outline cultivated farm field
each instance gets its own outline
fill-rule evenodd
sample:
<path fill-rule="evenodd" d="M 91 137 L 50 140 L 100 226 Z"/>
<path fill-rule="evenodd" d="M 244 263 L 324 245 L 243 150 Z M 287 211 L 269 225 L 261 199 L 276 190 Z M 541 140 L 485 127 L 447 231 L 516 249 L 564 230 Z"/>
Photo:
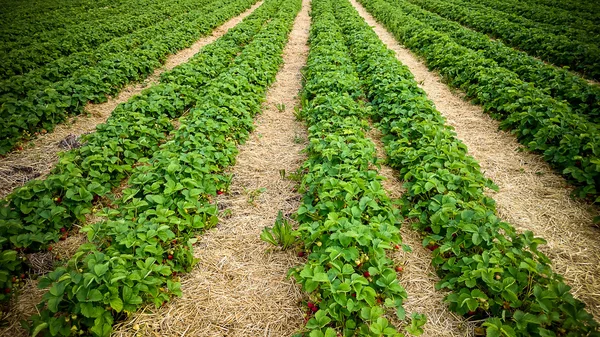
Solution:
<path fill-rule="evenodd" d="M 398 336 L 600 337 L 600 70 L 600 7 L 591 0 L 131 0 L 0 0 L 0 336 L 282 336 L 305 337 Z"/>

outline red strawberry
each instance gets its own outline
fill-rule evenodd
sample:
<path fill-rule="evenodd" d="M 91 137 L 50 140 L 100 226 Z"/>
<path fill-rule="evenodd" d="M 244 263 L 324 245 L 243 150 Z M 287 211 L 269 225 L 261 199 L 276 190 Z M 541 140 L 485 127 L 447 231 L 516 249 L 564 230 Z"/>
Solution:
<path fill-rule="evenodd" d="M 65 229 L 64 227 L 60 229 L 61 234 L 62 233 L 65 233 L 66 231 L 66 227 Z"/>
<path fill-rule="evenodd" d="M 400 248 L 400 246 L 399 245 L 395 245 L 394 248 L 395 250 L 399 250 Z"/>
<path fill-rule="evenodd" d="M 21 274 L 20 277 L 21 279 L 25 279 L 26 275 L 25 274 Z"/>
<path fill-rule="evenodd" d="M 222 195 L 224 192 L 225 191 L 219 190 L 217 191 L 217 195 Z"/>
<path fill-rule="evenodd" d="M 363 273 L 363 276 L 367 278 L 371 277 L 370 276 L 370 273 L 367 271 Z"/>
<path fill-rule="evenodd" d="M 316 306 L 314 306 L 310 309 L 314 312 L 316 312 L 320 309 Z"/>
<path fill-rule="evenodd" d="M 439 247 L 439 245 L 435 244 L 431 244 L 426 247 L 431 251 L 433 251 Z"/>
<path fill-rule="evenodd" d="M 297 255 L 299 256 L 297 257 L 303 257 L 305 255 L 304 251 L 299 251 Z"/>
<path fill-rule="evenodd" d="M 5 288 L 4 292 L 7 294 L 11 292 L 11 289 L 9 288 Z"/>
<path fill-rule="evenodd" d="M 173 258 L 173 255 L 169 254 L 167 258 L 170 260 L 174 259 Z"/>
<path fill-rule="evenodd" d="M 307 306 L 312 309 L 314 306 L 315 305 L 311 302 L 309 302 L 308 301 Z"/>
<path fill-rule="evenodd" d="M 401 266 L 397 266 L 396 269 L 397 272 L 403 272 L 403 267 Z"/>
<path fill-rule="evenodd" d="M 475 312 L 473 311 L 469 311 L 468 314 L 469 315 L 471 316 L 475 314 Z"/>
<path fill-rule="evenodd" d="M 52 249 L 52 246 L 49 246 L 48 249 L 48 251 L 52 251 L 53 247 Z"/>

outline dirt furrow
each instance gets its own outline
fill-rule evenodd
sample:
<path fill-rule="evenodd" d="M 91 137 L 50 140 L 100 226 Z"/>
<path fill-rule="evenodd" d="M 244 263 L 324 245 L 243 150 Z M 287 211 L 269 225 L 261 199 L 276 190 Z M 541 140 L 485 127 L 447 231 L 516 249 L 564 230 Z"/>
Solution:
<path fill-rule="evenodd" d="M 59 143 L 69 135 L 77 136 L 94 131 L 97 125 L 104 123 L 109 117 L 118 104 L 125 102 L 148 87 L 157 83 L 162 73 L 186 62 L 203 48 L 225 34 L 229 29 L 235 26 L 262 4 L 262 0 L 256 3 L 248 10 L 218 27 L 208 36 L 199 39 L 190 47 L 168 57 L 164 65 L 156 70 L 142 82 L 128 85 L 115 97 L 110 97 L 107 102 L 98 104 L 89 104 L 85 109 L 85 113 L 74 117 L 56 126 L 55 130 L 49 133 L 41 135 L 36 139 L 24 144 L 22 151 L 12 152 L 0 160 L 0 198 L 4 197 L 18 187 L 35 178 L 41 179 L 50 172 L 59 159 L 58 153 L 65 150 Z"/>
<path fill-rule="evenodd" d="M 236 165 L 232 169 L 233 178 L 229 192 L 219 197 L 218 201 L 225 209 L 216 228 L 202 235 L 195 251 L 199 262 L 193 271 L 182 278 L 183 297 L 176 299 L 157 310 L 152 305 L 115 328 L 117 336 L 268 336 L 279 337 L 292 335 L 303 324 L 303 312 L 298 303 L 302 294 L 292 281 L 285 278 L 289 268 L 301 262 L 294 252 L 280 252 L 261 241 L 259 236 L 262 229 L 273 224 L 280 209 L 285 215 L 296 211 L 300 203 L 300 195 L 294 191 L 295 183 L 283 177 L 283 172 L 293 173 L 306 158 L 299 152 L 306 146 L 306 129 L 294 116 L 294 107 L 299 105 L 298 95 L 301 88 L 301 68 L 305 65 L 308 52 L 307 43 L 310 23 L 308 0 L 304 0 L 303 7 L 295 21 L 288 43 L 283 53 L 284 64 L 268 93 L 262 114 L 257 118 L 255 130 L 246 144 L 241 146 Z"/>
<path fill-rule="evenodd" d="M 573 200 L 570 196 L 572 189 L 563 178 L 554 172 L 540 156 L 524 151 L 514 136 L 498 129 L 499 123 L 484 113 L 482 108 L 465 102 L 463 93 L 449 88 L 436 73 L 429 71 L 424 63 L 404 47 L 355 0 L 350 0 L 359 13 L 374 29 L 382 41 L 395 52 L 398 59 L 409 68 L 428 96 L 447 120 L 448 124 L 454 127 L 458 137 L 468 146 L 469 152 L 480 164 L 486 176 L 494 181 L 500 188 L 499 192 L 490 192 L 491 196 L 497 201 L 498 211 L 501 218 L 511 223 L 519 230 L 531 230 L 535 235 L 546 239 L 549 243 L 540 248 L 552 259 L 555 271 L 563 275 L 567 284 L 573 287 L 573 294 L 587 304 L 589 311 L 594 314 L 596 319 L 600 319 L 600 282 L 595 281 L 600 278 L 600 230 L 593 225 L 593 217 L 599 213 L 598 209 L 578 200 Z"/>

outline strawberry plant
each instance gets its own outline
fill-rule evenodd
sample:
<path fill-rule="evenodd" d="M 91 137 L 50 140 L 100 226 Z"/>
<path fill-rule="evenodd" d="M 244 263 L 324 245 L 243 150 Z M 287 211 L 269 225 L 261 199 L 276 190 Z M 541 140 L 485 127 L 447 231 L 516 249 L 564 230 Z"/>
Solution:
<path fill-rule="evenodd" d="M 390 165 L 396 168 L 407 189 L 402 198 L 403 213 L 416 221 L 412 225 L 424 235 L 423 245 L 432 249 L 432 262 L 441 279 L 436 287 L 452 291 L 445 299 L 451 310 L 459 314 L 482 320 L 488 336 L 599 336 L 598 324 L 584 308 L 584 304 L 574 298 L 560 276 L 552 272 L 549 259 L 537 249 L 545 241 L 528 232 L 519 235 L 514 227 L 497 218 L 494 200 L 484 195 L 485 188 L 495 188 L 492 182 L 484 177 L 476 161 L 468 155 L 466 146 L 459 141 L 413 78 L 408 68 L 400 64 L 348 2 L 338 2 L 335 12 L 344 31 L 349 49 L 357 65 L 357 69 L 379 127 L 385 136 L 384 141 Z M 379 9 L 381 2 L 374 0 L 368 5 L 371 10 Z"/>
<path fill-rule="evenodd" d="M 458 45 L 446 34 L 432 30 L 419 21 L 396 10 L 394 6 L 384 1 L 376 0 L 360 1 L 393 32 L 396 37 L 410 48 L 425 58 L 429 67 L 437 70 L 447 79 L 449 84 L 465 90 L 467 95 L 475 103 L 482 104 L 485 111 L 502 120 L 501 127 L 512 131 L 520 142 L 530 150 L 540 153 L 546 161 L 577 187 L 575 193 L 580 197 L 600 201 L 600 158 L 596 149 L 600 147 L 600 131 L 597 125 L 571 110 L 568 105 L 551 97 L 530 83 L 523 82 L 516 74 L 498 66 L 495 61 L 483 57 L 480 53 Z"/>
<path fill-rule="evenodd" d="M 295 16 L 300 8 L 300 1 L 274 0 L 265 2 L 278 10 L 234 60 L 231 68 L 218 76 L 199 92 L 202 102 L 181 119 L 181 127 L 145 163 L 135 168 L 129 180 L 129 186 L 113 208 L 105 208 L 106 221 L 84 227 L 89 243 L 83 244 L 66 266 L 58 268 L 41 281 L 40 286 L 49 288 L 40 307 L 40 314 L 31 318 L 31 332 L 54 336 L 66 336 L 81 332 L 97 336 L 109 336 L 114 320 L 136 310 L 147 302 L 160 306 L 174 295 L 182 295 L 176 274 L 189 271 L 194 262 L 192 251 L 196 232 L 217 225 L 218 206 L 209 202 L 218 190 L 226 189 L 229 178 L 224 169 L 233 164 L 237 153 L 237 145 L 247 139 L 253 125 L 252 117 L 259 112 L 268 85 L 273 82 L 282 59 L 281 55 Z"/>
<path fill-rule="evenodd" d="M 143 79 L 165 61 L 167 55 L 171 54 L 192 44 L 199 36 L 207 34 L 220 24 L 251 6 L 254 0 L 229 0 L 213 2 L 204 7 L 187 12 L 159 24 L 142 29 L 130 35 L 115 39 L 92 52 L 75 53 L 48 66 L 21 76 L 0 83 L 2 93 L 0 97 L 0 155 L 8 152 L 17 142 L 42 129 L 52 130 L 55 125 L 65 120 L 68 116 L 81 113 L 88 102 L 101 102 L 106 100 L 106 95 L 115 94 L 125 85 L 130 82 Z"/>
<path fill-rule="evenodd" d="M 48 13 L 43 13 L 37 17 L 10 25 L 13 27 L 22 29 L 15 41 L 8 41 L 2 46 L 0 56 L 0 79 L 7 79 L 15 75 L 23 75 L 57 59 L 80 51 L 89 52 L 94 50 L 101 45 L 114 39 L 157 24 L 171 17 L 180 15 L 193 8 L 209 5 L 211 1 L 206 1 L 195 4 L 190 1 L 171 3 L 158 0 L 131 1 L 126 6 L 122 3 L 105 11 L 99 16 L 94 17 L 84 9 L 77 13 L 81 21 L 68 27 L 49 30 L 27 31 L 28 26 L 36 26 L 35 19 L 48 17 Z M 56 76 L 56 73 L 47 73 L 51 76 Z M 59 23 L 61 18 L 55 18 Z"/>
<path fill-rule="evenodd" d="M 84 216 L 96 205 L 98 196 L 108 196 L 112 188 L 119 185 L 121 181 L 130 175 L 136 165 L 158 150 L 160 144 L 166 141 L 166 135 L 174 129 L 170 119 L 181 116 L 184 112 L 197 104 L 199 97 L 196 91 L 207 85 L 211 78 L 224 72 L 232 66 L 232 60 L 255 35 L 266 21 L 277 11 L 277 1 L 269 1 L 214 43 L 207 46 L 187 63 L 163 74 L 162 83 L 148 89 L 141 94 L 118 106 L 105 124 L 99 125 L 96 132 L 83 137 L 83 147 L 62 154 L 60 161 L 49 176 L 44 181 L 32 181 L 15 191 L 0 203 L 0 236 L 4 238 L 0 243 L 2 249 L 26 249 L 31 252 L 38 251 L 59 240 L 63 230 L 69 229 L 76 221 L 83 221 Z M 16 273 L 25 267 L 21 266 L 8 273 Z M 6 270 L 0 266 L 0 271 Z"/>
<path fill-rule="evenodd" d="M 600 121 L 600 87 L 592 84 L 580 77 L 575 75 L 564 69 L 549 65 L 525 53 L 509 47 L 498 41 L 494 41 L 486 35 L 464 27 L 457 23 L 425 10 L 418 6 L 405 1 L 396 0 L 391 2 L 395 9 L 395 13 L 403 13 L 409 17 L 416 19 L 425 26 L 448 35 L 456 43 L 472 50 L 480 52 L 486 58 L 496 61 L 498 65 L 517 74 L 521 80 L 532 83 L 537 87 L 546 91 L 554 98 L 568 102 L 572 110 L 595 122 Z"/>
<path fill-rule="evenodd" d="M 487 8 L 471 8 L 460 0 L 445 1 L 431 0 L 409 0 L 414 4 L 476 30 L 500 39 L 510 45 L 558 66 L 567 66 L 573 70 L 581 73 L 588 78 L 596 80 L 600 79 L 600 47 L 595 43 L 586 43 L 578 41 L 563 35 L 557 35 L 550 32 L 539 23 L 526 27 L 521 23 L 512 21 Z"/>
<path fill-rule="evenodd" d="M 377 164 L 374 145 L 366 136 L 368 110 L 359 102 L 363 97 L 353 64 L 343 43 L 344 38 L 336 24 L 331 1 L 312 1 L 312 24 L 310 36 L 310 49 L 305 76 L 306 80 L 302 94 L 303 116 L 309 127 L 308 159 L 301 168 L 303 175 L 299 189 L 303 194 L 302 204 L 294 215 L 298 222 L 299 244 L 308 255 L 306 263 L 289 271 L 309 297 L 308 315 L 302 336 L 402 336 L 397 327 L 392 325 L 385 314 L 396 315 L 403 323 L 407 318 L 402 304 L 407 295 L 398 281 L 393 263 L 385 253 L 401 242 L 399 231 L 400 216 L 380 184 L 382 178 L 370 167 Z M 412 332 L 418 334 L 423 321 L 415 315 Z"/>

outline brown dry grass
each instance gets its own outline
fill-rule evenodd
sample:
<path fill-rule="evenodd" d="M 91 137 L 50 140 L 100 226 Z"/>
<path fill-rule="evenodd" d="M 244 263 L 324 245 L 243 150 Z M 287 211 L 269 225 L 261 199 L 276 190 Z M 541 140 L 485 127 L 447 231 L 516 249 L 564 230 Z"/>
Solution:
<path fill-rule="evenodd" d="M 593 216 L 599 213 L 598 209 L 578 200 L 574 200 L 569 196 L 572 190 L 561 176 L 555 173 L 539 155 L 521 151 L 522 147 L 512 135 L 498 130 L 499 123 L 484 113 L 481 107 L 470 104 L 464 100 L 464 94 L 456 90 L 451 90 L 441 80 L 439 75 L 428 70 L 424 63 L 396 41 L 393 36 L 355 1 L 351 0 L 353 4 L 386 45 L 395 52 L 398 59 L 407 66 L 438 109 L 447 119 L 447 123 L 455 128 L 458 138 L 468 146 L 470 155 L 480 162 L 482 171 L 499 186 L 500 192 L 489 193 L 497 202 L 499 216 L 513 224 L 518 230 L 531 230 L 536 235 L 546 239 L 549 243 L 541 248 L 552 260 L 555 271 L 563 275 L 567 283 L 573 287 L 573 294 L 587 304 L 589 311 L 600 320 L 600 270 L 600 232 L 592 223 Z"/>
<path fill-rule="evenodd" d="M 239 23 L 261 5 L 263 1 L 258 1 L 255 5 L 240 15 L 230 20 L 213 30 L 211 35 L 201 38 L 189 47 L 169 56 L 162 67 L 157 69 L 141 83 L 134 83 L 126 87 L 115 97 L 109 97 L 108 101 L 104 103 L 87 105 L 84 114 L 70 118 L 66 121 L 56 126 L 55 130 L 49 133 L 41 135 L 35 139 L 24 144 L 22 151 L 8 153 L 0 162 L 0 198 L 4 197 L 15 189 L 33 178 L 42 178 L 48 174 L 59 160 L 58 153 L 64 150 L 59 147 L 59 142 L 70 135 L 79 136 L 83 134 L 95 131 L 97 125 L 104 123 L 109 117 L 118 104 L 125 102 L 149 86 L 158 83 L 160 74 L 186 62 L 208 44 L 213 42 Z"/>
<path fill-rule="evenodd" d="M 241 147 L 236 164 L 231 171 L 234 177 L 228 194 L 220 196 L 217 201 L 229 210 L 222 213 L 219 226 L 203 235 L 194 253 L 200 261 L 193 271 L 182 278 L 183 297 L 176 299 L 159 309 L 150 306 L 114 328 L 117 336 L 289 336 L 299 329 L 303 321 L 303 312 L 298 303 L 303 295 L 293 281 L 286 279 L 287 269 L 302 262 L 293 252 L 279 252 L 260 240 L 259 235 L 263 227 L 272 225 L 279 210 L 286 214 L 296 211 L 299 206 L 300 195 L 294 191 L 295 183 L 281 177 L 280 170 L 293 173 L 305 159 L 300 152 L 305 145 L 306 133 L 304 127 L 294 119 L 293 109 L 299 102 L 296 96 L 301 88 L 301 77 L 300 70 L 305 64 L 308 51 L 307 43 L 310 20 L 308 16 L 309 1 L 304 1 L 302 10 L 296 20 L 283 56 L 284 64 L 273 86 L 269 91 L 262 115 L 257 118 L 257 125 L 248 142 Z M 282 112 L 276 107 L 283 103 L 286 108 Z"/>

